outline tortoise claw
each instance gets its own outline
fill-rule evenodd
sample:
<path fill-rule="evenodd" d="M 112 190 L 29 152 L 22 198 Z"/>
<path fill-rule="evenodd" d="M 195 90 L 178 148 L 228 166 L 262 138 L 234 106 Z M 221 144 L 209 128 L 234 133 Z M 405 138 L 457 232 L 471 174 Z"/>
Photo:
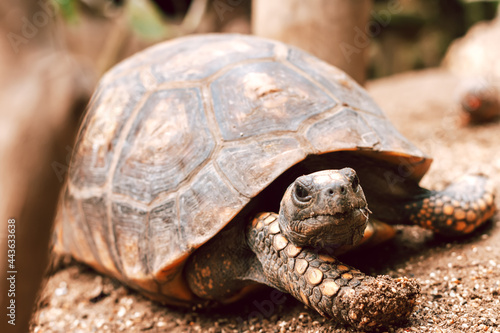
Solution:
<path fill-rule="evenodd" d="M 345 289 L 340 293 L 335 302 L 336 312 L 341 314 L 338 319 L 358 329 L 364 329 L 392 325 L 396 325 L 404 323 L 412 313 L 418 297 L 420 293 L 420 287 L 414 279 L 409 279 L 405 277 L 394 279 L 384 275 L 375 277 L 366 277 L 357 288 Z"/>

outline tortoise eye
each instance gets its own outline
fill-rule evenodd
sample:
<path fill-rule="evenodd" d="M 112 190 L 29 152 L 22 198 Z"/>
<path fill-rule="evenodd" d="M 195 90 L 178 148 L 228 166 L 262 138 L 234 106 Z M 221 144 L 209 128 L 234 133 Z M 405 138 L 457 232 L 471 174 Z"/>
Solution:
<path fill-rule="evenodd" d="M 296 182 L 294 194 L 295 192 L 295 197 L 298 201 L 303 202 L 307 202 L 312 199 L 311 198 L 307 189 L 302 185 Z"/>

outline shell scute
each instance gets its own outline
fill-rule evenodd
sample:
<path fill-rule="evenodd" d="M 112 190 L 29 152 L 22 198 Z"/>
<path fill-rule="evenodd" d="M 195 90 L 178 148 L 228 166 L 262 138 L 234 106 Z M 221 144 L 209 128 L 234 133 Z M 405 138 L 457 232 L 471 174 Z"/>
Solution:
<path fill-rule="evenodd" d="M 127 203 L 121 202 L 114 202 L 112 205 L 112 226 L 115 238 L 115 244 L 122 269 L 122 273 L 130 279 L 141 279 L 148 274 L 147 261 L 147 232 L 146 228 L 148 225 L 147 221 L 148 217 L 147 211 L 133 206 Z"/>
<path fill-rule="evenodd" d="M 179 194 L 180 218 L 183 238 L 186 242 L 186 248 L 192 251 L 212 237 L 222 229 L 240 210 L 250 199 L 241 196 L 221 177 L 212 162 L 203 168 L 192 180 L 189 187 Z"/>
<path fill-rule="evenodd" d="M 186 242 L 181 232 L 180 223 L 178 215 L 179 214 L 176 201 L 176 198 L 172 198 L 154 207 L 149 214 L 148 247 L 148 263 L 149 271 L 153 272 L 157 272 L 161 270 L 166 266 L 170 266 L 178 258 L 182 257 L 186 250 Z"/>
<path fill-rule="evenodd" d="M 120 271 L 120 261 L 115 249 L 114 235 L 112 233 L 108 224 L 107 199 L 105 196 L 92 196 L 92 197 L 81 199 L 82 219 L 83 223 L 87 226 L 90 237 L 87 237 L 89 244 L 94 248 L 97 253 L 95 256 L 96 260 L 111 273 L 115 276 L 118 276 Z"/>
<path fill-rule="evenodd" d="M 396 129 L 386 118 L 382 118 L 367 114 L 363 114 L 363 118 L 369 123 L 371 127 L 376 134 L 380 142 L 380 151 L 385 151 L 400 152 L 407 156 L 416 157 L 422 159 L 426 157 L 423 152 L 415 146 Z"/>
<path fill-rule="evenodd" d="M 126 139 L 126 144 L 118 160 L 118 164 L 113 180 L 113 192 L 130 196 L 135 199 L 147 203 L 153 201 L 159 194 L 171 192 L 208 158 L 215 147 L 215 143 L 207 126 L 200 92 L 197 88 L 156 91 L 150 96 L 141 108 L 130 132 Z"/>
<path fill-rule="evenodd" d="M 65 192 L 65 199 L 62 205 L 60 214 L 64 220 L 65 224 L 64 228 L 62 228 L 62 246 L 77 259 L 82 260 L 87 257 L 84 256 L 91 250 L 88 247 L 86 238 L 80 230 L 82 221 L 79 219 L 78 202 L 72 194 L 67 189 Z M 81 242 L 83 238 L 83 244 Z"/>
<path fill-rule="evenodd" d="M 331 115 L 326 118 L 315 123 L 306 131 L 306 136 L 317 151 L 324 152 L 342 150 L 354 150 L 360 148 L 373 148 L 381 142 L 378 135 L 359 113 L 350 109 L 344 108 L 339 111 Z"/>
<path fill-rule="evenodd" d="M 257 62 L 236 67 L 215 80 L 211 85 L 211 90 L 214 102 L 214 112 L 224 140 L 233 140 L 278 131 L 295 131 L 303 120 L 334 107 L 337 103 L 311 82 L 283 64 L 278 62 Z"/>
<path fill-rule="evenodd" d="M 340 101 L 343 105 L 352 107 L 385 118 L 383 112 L 363 88 L 345 73 L 337 68 L 330 65 L 298 49 L 291 47 L 288 54 L 288 60 L 299 69 L 311 77 L 325 88 Z"/>
<path fill-rule="evenodd" d="M 118 140 L 126 122 L 143 97 L 144 88 L 134 75 L 128 80 L 116 81 L 106 86 L 100 85 L 97 90 L 96 95 L 86 115 L 76 142 L 72 158 L 72 165 L 69 171 L 69 177 L 75 186 L 82 187 L 103 186 L 107 181 L 112 160 Z"/>
<path fill-rule="evenodd" d="M 280 175 L 282 171 L 292 163 L 298 162 L 302 160 L 306 157 L 307 152 L 298 141 L 296 138 L 287 136 L 263 140 L 258 142 L 252 141 L 223 148 L 216 158 L 217 163 L 220 169 L 238 192 L 249 198 L 256 196 L 264 188 Z"/>
<path fill-rule="evenodd" d="M 215 38 L 208 38 L 198 43 L 184 44 L 179 48 L 172 48 L 166 52 L 158 52 L 157 56 L 153 56 L 154 51 L 152 49 L 152 58 L 158 59 L 152 66 L 152 73 L 160 84 L 168 82 L 181 82 L 205 79 L 222 69 L 242 61 L 246 61 L 250 59 L 269 58 L 273 56 L 274 43 L 262 40 L 255 44 L 253 39 L 244 38 L 231 38 L 225 39 Z M 162 61 L 159 59 L 163 59 L 169 61 Z"/>

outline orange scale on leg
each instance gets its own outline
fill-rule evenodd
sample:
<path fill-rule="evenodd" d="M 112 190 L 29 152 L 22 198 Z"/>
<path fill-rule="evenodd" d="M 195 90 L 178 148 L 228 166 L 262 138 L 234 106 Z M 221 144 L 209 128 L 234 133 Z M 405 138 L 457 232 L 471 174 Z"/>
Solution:
<path fill-rule="evenodd" d="M 468 222 L 473 222 L 477 219 L 477 215 L 476 214 L 473 210 L 469 210 L 466 215 L 466 218 Z"/>
<path fill-rule="evenodd" d="M 466 234 L 467 234 L 473 231 L 476 227 L 474 224 L 470 224 L 472 225 L 467 226 L 463 232 Z"/>
<path fill-rule="evenodd" d="M 464 221 L 460 221 L 456 223 L 455 230 L 459 231 L 463 231 L 466 227 L 467 225 Z"/>
<path fill-rule="evenodd" d="M 443 209 L 444 214 L 449 215 L 453 215 L 454 209 L 454 207 L 448 204 L 444 206 Z"/>

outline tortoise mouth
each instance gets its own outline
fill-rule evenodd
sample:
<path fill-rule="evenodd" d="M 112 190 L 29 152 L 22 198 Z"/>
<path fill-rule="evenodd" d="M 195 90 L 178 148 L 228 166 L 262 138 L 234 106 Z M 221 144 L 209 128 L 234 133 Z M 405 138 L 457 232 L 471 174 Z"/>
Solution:
<path fill-rule="evenodd" d="M 366 207 L 355 208 L 344 212 L 340 212 L 332 214 L 317 214 L 305 219 L 294 221 L 293 233 L 299 236 L 303 245 L 308 245 L 314 247 L 325 247 L 332 246 L 336 247 L 344 245 L 352 245 L 358 242 L 362 237 L 367 224 L 370 210 Z"/>
<path fill-rule="evenodd" d="M 317 220 L 327 219 L 339 221 L 345 221 L 352 217 L 360 214 L 368 218 L 370 211 L 367 206 L 366 202 L 356 204 L 351 204 L 352 206 L 344 209 L 340 208 L 340 210 L 336 211 L 338 208 L 332 212 L 328 212 L 320 211 L 322 212 L 312 213 L 307 217 L 295 219 L 298 221 Z"/>
<path fill-rule="evenodd" d="M 352 216 L 356 215 L 356 210 L 350 210 L 352 211 L 340 212 L 332 214 L 319 214 L 303 219 L 297 220 L 298 223 L 303 223 L 308 225 L 312 225 L 320 223 L 322 224 L 327 223 L 335 225 L 339 225 L 344 222 L 349 221 Z M 361 211 L 361 209 L 357 209 L 357 211 Z"/>

